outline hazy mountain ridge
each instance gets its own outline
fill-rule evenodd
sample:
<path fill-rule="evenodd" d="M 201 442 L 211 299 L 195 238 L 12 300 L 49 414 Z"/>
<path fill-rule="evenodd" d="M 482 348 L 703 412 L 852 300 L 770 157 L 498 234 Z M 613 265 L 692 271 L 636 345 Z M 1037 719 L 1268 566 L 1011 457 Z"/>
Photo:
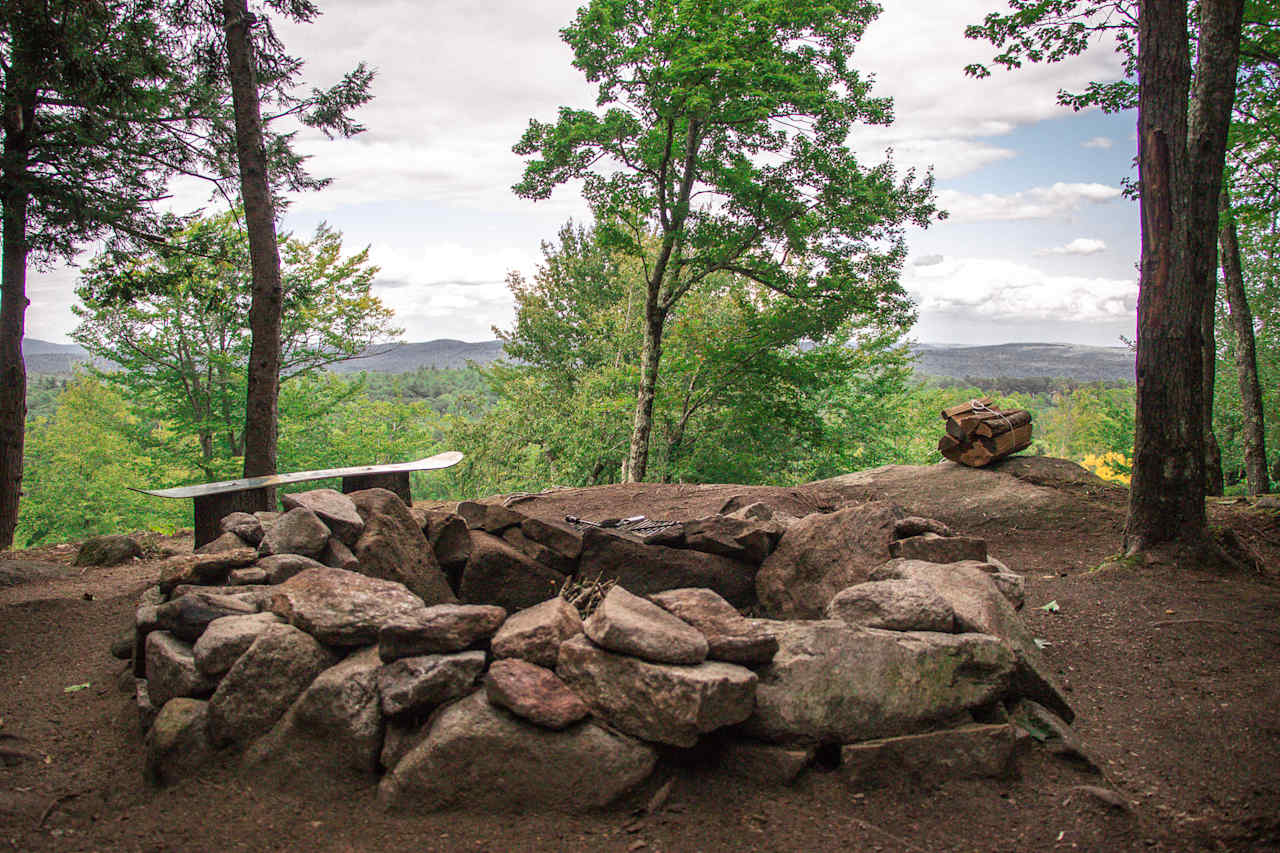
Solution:
<path fill-rule="evenodd" d="M 1015 343 L 1009 344 L 974 346 L 931 344 L 917 344 L 912 347 L 917 356 L 917 372 L 927 376 L 956 378 L 1041 377 L 1058 377 L 1084 381 L 1132 381 L 1134 366 L 1133 352 L 1123 347 L 1106 347 L 1045 343 Z M 483 365 L 503 357 L 502 341 L 467 342 L 450 339 L 438 339 L 433 341 L 383 344 L 370 348 L 364 356 L 329 366 L 333 372 L 346 374 L 361 372 L 404 373 L 423 368 L 461 368 L 472 362 Z M 22 341 L 28 372 L 35 374 L 63 374 L 71 372 L 75 364 L 89 361 L 89 354 L 76 344 L 58 344 L 30 338 Z"/>

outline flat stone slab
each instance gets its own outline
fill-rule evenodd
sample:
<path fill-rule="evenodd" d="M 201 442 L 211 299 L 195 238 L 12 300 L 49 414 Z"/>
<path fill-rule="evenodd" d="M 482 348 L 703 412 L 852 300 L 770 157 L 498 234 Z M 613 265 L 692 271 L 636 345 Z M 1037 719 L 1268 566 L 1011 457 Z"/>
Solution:
<path fill-rule="evenodd" d="M 348 546 L 354 545 L 364 528 L 364 522 L 350 497 L 334 489 L 317 489 L 308 491 L 281 495 L 281 502 L 287 511 L 299 507 L 304 507 L 310 510 L 327 526 L 332 535 Z"/>
<path fill-rule="evenodd" d="M 707 658 L 751 666 L 768 663 L 777 652 L 778 642 L 771 634 L 745 618 L 728 602 L 712 590 L 695 588 L 670 590 L 650 595 L 650 600 L 698 630 L 706 637 L 709 649 Z"/>
<path fill-rule="evenodd" d="M 399 583 L 367 577 L 361 574 L 328 567 L 304 570 L 275 588 L 268 609 L 326 644 L 340 646 L 368 645 L 375 643 L 383 625 L 424 608 L 423 601 Z"/>
<path fill-rule="evenodd" d="M 923 580 L 906 578 L 892 580 L 870 581 L 847 588 L 836 595 L 827 606 L 827 618 L 840 620 L 851 626 L 904 631 L 931 631 L 949 633 L 955 631 L 955 614 L 953 608 L 933 587 Z"/>
<path fill-rule="evenodd" d="M 461 651 L 493 636 L 506 619 L 506 610 L 498 606 L 444 604 L 409 612 L 381 626 L 378 635 L 378 649 L 383 661 L 388 661 L 418 655 Z"/>
<path fill-rule="evenodd" d="M 840 774 L 849 784 L 858 790 L 889 784 L 933 785 L 948 780 L 981 777 L 1006 777 L 1014 772 L 1018 741 L 1014 728 L 1007 724 L 993 725 L 974 725 L 845 745 L 841 750 Z"/>

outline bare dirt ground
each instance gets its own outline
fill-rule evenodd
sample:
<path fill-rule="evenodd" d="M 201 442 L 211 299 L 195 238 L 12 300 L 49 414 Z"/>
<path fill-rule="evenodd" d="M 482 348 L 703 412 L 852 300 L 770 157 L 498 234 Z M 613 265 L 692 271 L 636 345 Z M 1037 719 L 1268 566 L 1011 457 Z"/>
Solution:
<path fill-rule="evenodd" d="M 119 689 L 125 664 L 110 657 L 107 647 L 129 626 L 138 595 L 155 577 L 154 561 L 86 571 L 69 567 L 73 545 L 0 556 L 48 564 L 35 579 L 0 590 L 0 850 L 212 851 L 217 850 L 590 850 L 623 851 L 763 850 L 992 851 L 1089 850 L 1280 850 L 1280 588 L 1260 577 L 1215 575 L 1192 566 L 1149 565 L 1091 573 L 1119 544 L 1124 494 L 1070 482 L 1041 483 L 1057 497 L 1018 516 L 993 497 L 986 502 L 922 493 L 899 477 L 898 501 L 912 508 L 912 493 L 932 514 L 988 539 L 991 552 L 1027 577 L 1026 619 L 1070 690 L 1078 716 L 1075 728 L 1105 773 L 1095 776 L 1035 749 L 1022 761 L 1020 777 L 854 792 L 831 769 L 813 768 L 792 788 L 756 788 L 722 776 L 690 756 L 673 763 L 628 803 L 593 815 L 384 814 L 368 790 L 355 795 L 333 791 L 279 792 L 240 780 L 233 761 L 171 788 L 155 790 L 142 782 L 142 738 L 130 694 Z M 563 491 L 527 501 L 536 514 L 677 516 L 712 512 L 744 487 L 665 486 Z M 1273 511 L 1214 503 L 1213 523 L 1230 528 L 1274 571 L 1280 564 L 1280 517 Z M 757 494 L 817 503 L 876 495 L 864 480 Z M 655 789 L 674 776 L 673 792 L 658 812 L 638 814 Z M 1078 788 L 1091 785 L 1116 790 L 1125 806 L 1108 805 Z M 1056 600 L 1058 612 L 1039 609 Z"/>

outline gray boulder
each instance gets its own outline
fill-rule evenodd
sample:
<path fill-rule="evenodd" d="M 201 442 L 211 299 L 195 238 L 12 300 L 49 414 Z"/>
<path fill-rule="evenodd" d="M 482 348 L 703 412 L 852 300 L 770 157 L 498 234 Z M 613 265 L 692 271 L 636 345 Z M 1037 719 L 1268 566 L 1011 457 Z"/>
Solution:
<path fill-rule="evenodd" d="M 236 597 L 200 591 L 193 591 L 180 596 L 156 608 L 155 618 L 159 627 L 188 642 L 193 642 L 200 637 L 212 621 L 228 616 L 248 615 L 257 612 L 257 607 L 251 603 Z"/>
<path fill-rule="evenodd" d="M 353 546 L 364 529 L 364 522 L 360 515 L 352 498 L 347 495 L 333 489 L 315 489 L 307 492 L 281 494 L 281 503 L 286 510 L 291 510 L 301 507 L 308 509 L 320 519 L 334 537 L 347 546 Z"/>
<path fill-rule="evenodd" d="M 145 666 L 149 699 L 155 708 L 161 708 L 174 697 L 206 697 L 213 693 L 217 682 L 201 673 L 195 665 L 192 646 L 166 631 L 154 631 L 147 634 L 145 642 Z"/>
<path fill-rule="evenodd" d="M 891 784 L 923 786 L 933 786 L 948 780 L 981 777 L 1006 777 L 1015 773 L 1018 739 L 1012 726 L 1000 725 L 969 725 L 929 732 L 888 738 L 846 745 L 841 750 L 840 775 L 856 790 Z"/>
<path fill-rule="evenodd" d="M 316 568 L 325 568 L 324 564 L 312 558 L 296 554 L 280 554 L 261 558 L 255 565 L 266 572 L 268 584 L 280 584 L 297 574 L 307 569 Z"/>
<path fill-rule="evenodd" d="M 505 708 L 514 714 L 546 728 L 561 729 L 587 716 L 589 710 L 583 701 L 551 670 L 519 659 L 509 658 L 495 661 L 486 675 L 485 693 L 491 703 Z"/>
<path fill-rule="evenodd" d="M 782 531 L 782 526 L 769 520 L 750 519 L 723 515 L 714 515 L 683 523 L 683 530 L 685 547 L 696 550 L 720 555 L 758 565 L 764 560 L 773 549 Z"/>
<path fill-rule="evenodd" d="M 942 724 L 974 708 L 989 704 L 1006 695 L 1015 665 L 1012 653 L 999 638 L 987 635 L 889 631 L 851 628 L 840 621 L 778 621 L 769 625 L 781 648 L 770 665 L 760 669 L 755 711 L 742 728 L 747 735 L 779 743 L 847 743 L 920 731 Z"/>
<path fill-rule="evenodd" d="M 269 612 L 238 616 L 228 616 L 213 620 L 193 646 L 194 664 L 199 671 L 209 677 L 217 677 L 228 671 L 235 662 L 269 626 L 283 624 L 279 616 Z"/>
<path fill-rule="evenodd" d="M 709 647 L 708 658 L 750 666 L 766 663 L 771 660 L 778 648 L 777 640 L 769 633 L 745 618 L 731 605 L 711 589 L 677 589 L 654 594 L 649 597 L 653 602 L 695 628 L 705 636 Z"/>
<path fill-rule="evenodd" d="M 125 535 L 105 535 L 92 538 L 84 542 L 80 547 L 72 564 L 78 566 L 113 566 L 134 558 L 143 557 L 142 549 L 134 539 Z"/>
<path fill-rule="evenodd" d="M 318 568 L 305 570 L 276 587 L 268 608 L 291 624 L 309 633 L 324 643 L 337 646 L 360 646 L 375 643 L 382 626 L 398 618 L 424 608 L 423 601 L 400 584 L 334 568 Z"/>
<path fill-rule="evenodd" d="M 620 586 L 613 586 L 584 625 L 584 633 L 603 649 L 660 663 L 698 664 L 707 658 L 708 641 L 700 631 L 653 603 L 630 593 Z"/>
<path fill-rule="evenodd" d="M 209 729 L 211 741 L 217 746 L 246 744 L 270 730 L 296 699 L 319 674 L 337 662 L 336 656 L 307 634 L 289 625 L 275 625 L 267 628 L 237 660 L 220 682 L 209 703 Z"/>
<path fill-rule="evenodd" d="M 375 647 L 369 647 L 355 652 L 339 663 L 323 671 L 306 688 L 270 732 L 255 742 L 245 755 L 245 765 L 290 785 L 304 780 L 314 785 L 326 786 L 335 781 L 371 781 L 377 777 L 383 742 L 383 723 L 376 675 L 381 666 Z"/>
<path fill-rule="evenodd" d="M 265 533 L 258 547 L 260 554 L 264 556 L 279 554 L 298 554 L 313 558 L 318 557 L 323 550 L 331 534 L 330 530 L 316 514 L 307 508 L 299 506 L 282 514 Z"/>
<path fill-rule="evenodd" d="M 245 568 L 232 570 L 228 576 L 228 585 L 234 586 L 261 585 L 269 583 L 269 576 L 265 570 L 257 566 L 252 566 Z"/>
<path fill-rule="evenodd" d="M 225 532 L 216 538 L 195 549 L 194 554 L 211 554 L 224 553 L 244 548 L 253 547 L 250 543 L 235 533 Z"/>
<path fill-rule="evenodd" d="M 532 809 L 567 812 L 583 812 L 609 804 L 648 778 L 657 760 L 654 748 L 585 720 L 563 731 L 553 731 L 522 721 L 492 704 L 479 692 L 443 710 L 432 724 L 429 735 L 405 755 L 379 786 L 379 801 L 387 808 L 420 811 L 464 807 L 475 810 L 517 812 Z"/>
<path fill-rule="evenodd" d="M 466 605 L 444 604 L 409 612 L 382 625 L 378 634 L 378 648 L 383 660 L 388 661 L 418 655 L 459 651 L 469 648 L 493 636 L 507 616 L 504 608 L 488 605 Z"/>
<path fill-rule="evenodd" d="M 649 741 L 684 747 L 694 746 L 702 734 L 746 720 L 755 705 L 756 673 L 728 662 L 706 662 L 693 666 L 650 663 L 633 657 L 610 653 L 592 644 L 586 637 L 577 637 L 562 644 L 556 673 L 600 718 L 621 731 Z"/>
<path fill-rule="evenodd" d="M 554 668 L 558 659 L 560 644 L 583 631 L 583 622 L 576 608 L 561 597 L 557 596 L 509 616 L 494 636 L 490 647 L 496 658 L 519 658 L 544 667 Z"/>
<path fill-rule="evenodd" d="M 222 532 L 235 534 L 250 545 L 255 547 L 260 543 L 264 533 L 263 523 L 257 516 L 243 512 L 234 512 L 221 519 L 219 525 Z"/>
<path fill-rule="evenodd" d="M 174 698 L 165 703 L 158 713 L 145 738 L 144 777 L 151 784 L 159 786 L 173 783 L 196 773 L 214 757 L 208 734 L 208 702 L 186 698 Z"/>
<path fill-rule="evenodd" d="M 950 604 L 944 599 L 926 581 L 914 579 L 898 579 L 866 582 L 847 588 L 836 595 L 828 605 L 826 612 L 827 618 L 840 620 L 851 626 L 902 631 L 934 631 L 948 633 L 955 631 L 955 614 Z"/>
<path fill-rule="evenodd" d="M 531 606 L 557 594 L 565 580 L 565 575 L 535 561 L 514 548 L 505 541 L 488 533 L 472 529 L 470 556 L 461 576 L 460 597 L 468 603 L 498 605 L 512 612 Z"/>
<path fill-rule="evenodd" d="M 904 577 L 923 580 L 933 587 L 954 609 L 958 630 L 990 634 L 1001 638 L 1011 649 L 1017 662 L 1012 685 L 1014 694 L 1035 700 L 1071 722 L 1075 717 L 1062 689 L 1036 644 L 1032 635 L 994 581 L 985 564 L 972 561 L 944 564 L 907 560 L 894 560 L 876 570 L 876 578 Z"/>
<path fill-rule="evenodd" d="M 383 713 L 389 716 L 425 712 L 447 701 L 471 692 L 484 669 L 485 655 L 481 650 L 453 654 L 440 654 L 403 658 L 381 667 L 376 674 Z"/>
<path fill-rule="evenodd" d="M 875 501 L 844 508 L 834 513 L 809 515 L 792 524 L 783 535 L 774 551 L 764 562 L 755 578 L 756 589 L 762 609 L 771 617 L 789 619 L 813 619 L 822 617 L 828 603 L 839 591 L 869 579 L 870 572 L 889 558 L 889 545 L 895 523 L 906 515 L 898 505 L 885 501 Z"/>
<path fill-rule="evenodd" d="M 359 563 L 361 573 L 372 577 L 401 583 L 427 604 L 453 603 L 457 600 L 444 575 L 421 528 L 415 521 L 402 500 L 394 493 L 386 489 L 375 488 L 353 492 L 350 496 L 364 522 L 364 530 L 351 549 Z"/>
<path fill-rule="evenodd" d="M 987 560 L 987 545 L 985 539 L 965 536 L 941 536 L 929 531 L 918 535 L 904 538 L 889 543 L 889 551 L 892 557 L 919 560 L 937 563 L 949 563 L 969 560 L 982 561 Z"/>

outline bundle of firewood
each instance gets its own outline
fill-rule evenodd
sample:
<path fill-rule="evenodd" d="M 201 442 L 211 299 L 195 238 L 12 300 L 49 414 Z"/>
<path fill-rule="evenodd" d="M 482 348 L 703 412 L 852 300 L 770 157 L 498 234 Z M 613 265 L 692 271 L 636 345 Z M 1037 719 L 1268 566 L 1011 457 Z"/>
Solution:
<path fill-rule="evenodd" d="M 1030 446 L 1032 433 L 1031 414 L 1025 410 L 1003 410 L 991 408 L 991 398 L 980 398 L 942 410 L 942 417 L 946 422 L 946 432 L 939 441 L 939 450 L 945 458 L 972 467 L 981 467 Z"/>

